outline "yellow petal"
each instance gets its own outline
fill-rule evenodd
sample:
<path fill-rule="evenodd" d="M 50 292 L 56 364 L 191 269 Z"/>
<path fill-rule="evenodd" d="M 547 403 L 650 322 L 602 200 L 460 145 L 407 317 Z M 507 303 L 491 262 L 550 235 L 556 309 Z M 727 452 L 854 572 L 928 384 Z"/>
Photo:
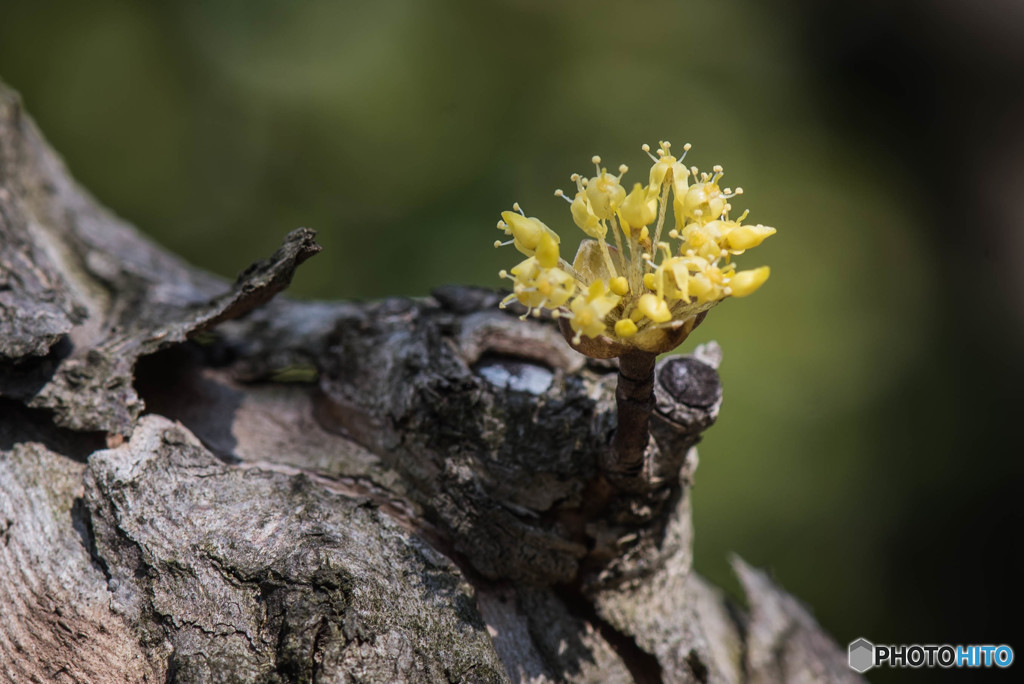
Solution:
<path fill-rule="evenodd" d="M 776 229 L 771 227 L 760 225 L 741 225 L 733 228 L 728 233 L 726 239 L 730 249 L 735 250 L 743 251 L 757 246 L 767 238 L 776 233 Z"/>
<path fill-rule="evenodd" d="M 657 196 L 649 201 L 647 192 L 638 182 L 622 203 L 620 214 L 621 218 L 633 229 L 638 229 L 652 223 L 657 216 Z"/>
<path fill-rule="evenodd" d="M 743 297 L 753 293 L 767 280 L 770 274 L 770 268 L 766 266 L 755 269 L 737 272 L 730 280 L 729 285 L 732 297 Z"/>
<path fill-rule="evenodd" d="M 559 263 L 559 252 L 558 245 L 554 239 L 548 233 L 544 233 L 540 236 L 536 251 L 536 257 L 542 268 L 554 268 Z"/>
<path fill-rule="evenodd" d="M 585 194 L 580 191 L 575 197 L 571 205 L 571 212 L 574 221 L 578 227 L 591 237 L 598 239 L 603 239 L 607 231 L 605 227 L 601 225 L 598 218 L 592 210 Z"/>

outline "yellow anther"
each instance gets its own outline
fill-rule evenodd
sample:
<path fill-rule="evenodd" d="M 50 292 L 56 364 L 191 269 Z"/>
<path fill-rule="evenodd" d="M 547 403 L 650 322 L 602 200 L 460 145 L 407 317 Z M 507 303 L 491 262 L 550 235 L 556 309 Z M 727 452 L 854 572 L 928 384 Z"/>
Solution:
<path fill-rule="evenodd" d="M 616 336 L 622 338 L 630 338 L 638 332 L 638 327 L 633 321 L 627 318 L 618 320 L 615 324 L 614 329 Z"/>

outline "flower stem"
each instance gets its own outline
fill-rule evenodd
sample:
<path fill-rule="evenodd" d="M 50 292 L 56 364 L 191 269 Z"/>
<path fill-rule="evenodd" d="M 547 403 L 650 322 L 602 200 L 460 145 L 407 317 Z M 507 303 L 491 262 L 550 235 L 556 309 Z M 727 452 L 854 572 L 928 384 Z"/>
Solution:
<path fill-rule="evenodd" d="M 659 202 L 659 212 L 654 241 L 652 244 L 652 256 L 657 251 L 661 238 L 666 215 L 667 203 L 669 192 L 669 185 L 665 184 Z"/>
<path fill-rule="evenodd" d="M 613 263 L 607 243 L 603 239 L 598 241 L 605 263 L 606 268 L 610 278 L 614 278 L 619 275 Z"/>
<path fill-rule="evenodd" d="M 607 468 L 609 475 L 619 478 L 635 478 L 643 472 L 645 452 L 650 438 L 649 427 L 650 417 L 655 402 L 653 393 L 654 371 L 657 354 L 634 350 L 619 356 L 619 375 L 616 391 L 617 415 L 617 429 L 612 442 L 612 453 Z"/>
<path fill-rule="evenodd" d="M 625 256 L 623 245 L 622 237 L 620 233 L 620 229 L 614 215 L 611 218 L 611 229 L 616 243 L 618 260 L 623 274 L 629 273 L 626 265 Z"/>

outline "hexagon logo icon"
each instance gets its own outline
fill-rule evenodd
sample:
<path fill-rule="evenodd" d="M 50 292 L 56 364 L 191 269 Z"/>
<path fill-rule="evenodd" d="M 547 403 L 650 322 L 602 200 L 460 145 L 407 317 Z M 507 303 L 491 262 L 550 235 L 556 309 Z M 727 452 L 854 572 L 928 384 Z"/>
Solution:
<path fill-rule="evenodd" d="M 849 644 L 849 667 L 859 673 L 865 672 L 873 667 L 874 663 L 874 645 L 862 637 Z"/>

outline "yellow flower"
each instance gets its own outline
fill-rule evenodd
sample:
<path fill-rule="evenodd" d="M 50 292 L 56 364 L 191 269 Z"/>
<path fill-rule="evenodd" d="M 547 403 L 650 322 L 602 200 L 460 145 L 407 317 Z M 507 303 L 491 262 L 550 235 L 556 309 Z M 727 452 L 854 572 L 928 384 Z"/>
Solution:
<path fill-rule="evenodd" d="M 552 237 L 557 245 L 560 240 L 558 235 L 537 218 L 527 217 L 521 211 L 517 202 L 514 206 L 514 211 L 502 211 L 502 220 L 496 226 L 501 230 L 513 237 L 512 244 L 522 253 L 527 256 L 533 256 L 542 236 L 546 234 Z M 506 245 L 510 242 L 495 241 L 495 247 Z"/>
<path fill-rule="evenodd" d="M 586 194 L 593 212 L 599 219 L 610 219 L 625 198 L 626 193 L 620 182 L 621 176 L 628 170 L 624 165 L 620 167 L 620 175 L 617 177 L 610 174 L 604 169 L 599 166 L 601 159 L 596 155 L 592 160 L 597 168 L 597 175 L 589 180 L 586 186 Z"/>
<path fill-rule="evenodd" d="M 584 191 L 579 191 L 571 203 L 571 211 L 575 224 L 585 233 L 591 237 L 598 239 L 604 239 L 607 232 L 607 228 L 598 218 L 591 208 L 588 198 Z"/>
<path fill-rule="evenodd" d="M 686 192 L 690 171 L 682 163 L 682 157 L 678 160 L 670 154 L 671 144 L 667 141 L 661 141 L 659 145 L 658 156 L 651 155 L 649 145 L 645 144 L 641 148 L 655 162 L 650 171 L 649 188 L 659 188 L 666 183 L 672 183 L 675 194 L 682 194 Z M 683 158 L 690 149 L 688 142 L 684 147 Z"/>
<path fill-rule="evenodd" d="M 649 195 L 648 190 L 636 182 L 633 189 L 622 203 L 619 213 L 623 223 L 624 230 L 629 231 L 647 226 L 657 218 L 658 208 L 657 189 L 653 197 Z"/>
<path fill-rule="evenodd" d="M 502 308 L 513 301 L 518 301 L 528 308 L 527 314 L 540 315 L 542 308 L 557 309 L 565 304 L 576 291 L 577 285 L 573 276 L 557 267 L 544 267 L 538 257 L 530 257 L 511 269 L 511 277 L 514 282 L 513 293 L 501 301 Z"/>
<path fill-rule="evenodd" d="M 738 272 L 732 258 L 758 246 L 777 231 L 769 226 L 742 224 L 746 214 L 730 220 L 731 200 L 743 191 L 719 187 L 725 171 L 718 165 L 708 174 L 681 164 L 689 145 L 679 159 L 671 155 L 671 144 L 661 141 L 656 157 L 645 144 L 643 148 L 653 162 L 646 187 L 637 182 L 627 195 L 621 181 L 628 168 L 620 165 L 618 177 L 608 173 L 594 156 L 597 175 L 588 179 L 573 173 L 577 191 L 571 200 L 560 189 L 554 193 L 569 202 L 572 221 L 590 238 L 582 240 L 571 265 L 560 258 L 558 236 L 539 219 L 525 216 L 516 204 L 513 212 L 503 212 L 499 227 L 507 233 L 518 250 L 529 257 L 503 276 L 514 280 L 513 292 L 501 304 L 518 301 L 536 316 L 545 310 L 562 319 L 562 328 L 573 347 L 595 358 L 610 358 L 634 350 L 656 353 L 672 350 L 703 318 L 705 313 L 726 298 L 748 296 L 764 284 L 770 272 L 767 266 Z M 675 225 L 663 240 L 668 200 L 672 200 Z"/>
<path fill-rule="evenodd" d="M 581 294 L 574 299 L 571 304 L 570 326 L 576 333 L 575 339 L 578 343 L 581 335 L 595 338 L 605 333 L 606 329 L 606 324 L 605 320 L 609 313 L 618 303 L 620 298 L 616 295 L 607 291 L 605 283 L 599 280 L 593 283 L 586 294 Z"/>

